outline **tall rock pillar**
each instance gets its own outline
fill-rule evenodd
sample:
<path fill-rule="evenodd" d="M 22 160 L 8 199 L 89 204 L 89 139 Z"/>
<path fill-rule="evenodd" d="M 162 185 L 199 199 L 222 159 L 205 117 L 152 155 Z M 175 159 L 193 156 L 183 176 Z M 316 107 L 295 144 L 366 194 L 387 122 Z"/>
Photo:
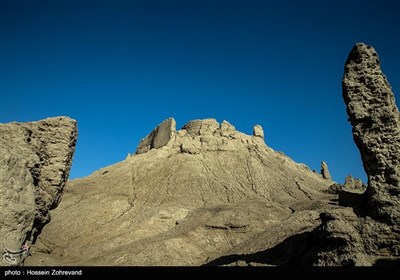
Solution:
<path fill-rule="evenodd" d="M 353 138 L 360 151 L 365 171 L 368 176 L 368 186 L 366 194 L 371 216 L 390 224 L 400 225 L 400 116 L 391 87 L 388 82 L 380 67 L 380 61 L 377 53 L 373 47 L 358 42 L 350 52 L 345 65 L 345 71 L 342 82 L 342 91 L 344 100 L 347 107 L 347 113 L 352 126 Z"/>

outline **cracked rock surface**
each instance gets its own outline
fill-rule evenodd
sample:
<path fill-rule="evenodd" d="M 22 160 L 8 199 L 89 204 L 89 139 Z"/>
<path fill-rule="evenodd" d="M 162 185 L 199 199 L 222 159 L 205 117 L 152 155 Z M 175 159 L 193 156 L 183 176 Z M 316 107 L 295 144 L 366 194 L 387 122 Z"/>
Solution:
<path fill-rule="evenodd" d="M 0 227 L 1 249 L 6 248 L 13 251 L 17 251 L 24 245 L 30 246 L 42 228 L 50 219 L 49 210 L 55 208 L 61 200 L 62 192 L 68 178 L 77 139 L 77 130 L 76 121 L 67 117 L 55 117 L 36 122 L 0 124 L 0 209 Z M 20 258 L 17 256 L 13 264 L 18 265 L 23 261 L 25 256 Z M 2 265 L 11 265 L 2 258 Z"/>

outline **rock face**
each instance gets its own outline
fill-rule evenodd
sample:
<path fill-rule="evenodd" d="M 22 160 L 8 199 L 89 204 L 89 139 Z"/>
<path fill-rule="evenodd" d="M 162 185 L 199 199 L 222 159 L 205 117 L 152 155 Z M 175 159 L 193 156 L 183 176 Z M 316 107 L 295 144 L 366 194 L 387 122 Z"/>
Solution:
<path fill-rule="evenodd" d="M 16 123 L 0 124 L 0 209 L 0 223 L 1 249 L 6 248 L 12 251 L 19 251 L 23 245 L 30 246 L 42 228 L 49 220 L 49 210 L 55 208 L 61 200 L 63 189 L 68 178 L 76 143 L 77 135 L 76 121 L 66 117 L 55 117 L 36 122 L 26 123 Z M 26 253 L 20 256 L 13 255 L 8 263 L 3 257 L 1 265 L 17 265 L 25 259 Z"/>
<path fill-rule="evenodd" d="M 253 132 L 253 136 L 259 137 L 264 139 L 264 133 L 263 129 L 260 125 L 256 125 L 255 127 L 254 125 Z"/>
<path fill-rule="evenodd" d="M 360 151 L 364 167 L 368 177 L 368 199 L 371 204 L 372 215 L 378 216 L 386 222 L 400 224 L 400 115 L 390 86 L 380 67 L 380 63 L 378 55 L 373 47 L 360 43 L 352 49 L 346 62 L 345 71 L 342 83 L 343 95 L 350 121 L 353 128 L 353 138 Z"/>
<path fill-rule="evenodd" d="M 347 177 L 344 185 L 334 184 L 324 191 L 338 194 L 339 207 L 329 209 L 319 208 L 320 224 L 312 230 L 286 237 L 272 247 L 266 234 L 257 235 L 250 241 L 233 250 L 227 255 L 214 260 L 209 264 L 228 265 L 287 265 L 342 266 L 398 266 L 400 262 L 400 242 L 399 213 L 400 209 L 399 182 L 400 163 L 399 158 L 400 147 L 399 112 L 395 104 L 394 96 L 388 83 L 380 68 L 378 55 L 373 48 L 364 44 L 357 44 L 350 53 L 346 63 L 342 86 L 348 115 L 353 128 L 353 138 L 359 149 L 368 178 L 368 185 L 366 191 L 360 181 Z M 260 238 L 268 241 L 261 242 Z M 291 217 L 297 216 L 295 212 Z M 292 222 L 292 227 L 297 224 Z"/>
<path fill-rule="evenodd" d="M 331 176 L 329 171 L 328 166 L 326 162 L 322 161 L 321 164 L 321 174 L 324 179 L 331 180 Z"/>
<path fill-rule="evenodd" d="M 26 265 L 201 265 L 227 254 L 237 246 L 264 232 L 270 238 L 268 242 L 272 246 L 287 236 L 312 229 L 318 226 L 319 207 L 325 202 L 330 207 L 328 202 L 336 196 L 322 192 L 332 183 L 315 174 L 305 165 L 296 163 L 286 156 L 267 147 L 259 133 L 254 136 L 243 134 L 227 121 L 219 123 L 214 119 L 195 120 L 187 123 L 179 130 L 175 132 L 175 120 L 167 119 L 139 144 L 136 154 L 119 163 L 102 169 L 85 178 L 70 181 L 65 189 L 64 197 L 59 207 L 52 212 L 52 220 L 43 230 L 31 252 L 32 256 L 26 259 Z M 159 136 L 161 140 L 158 145 L 152 145 Z M 283 227 L 287 220 L 292 222 Z"/>
<path fill-rule="evenodd" d="M 136 154 L 144 153 L 154 148 L 157 149 L 164 146 L 168 144 L 168 143 L 174 136 L 176 129 L 176 123 L 173 118 L 169 118 L 156 127 L 151 133 L 142 140 L 137 148 Z"/>
<path fill-rule="evenodd" d="M 152 149 L 158 149 L 164 147 L 169 147 L 183 153 L 196 154 L 208 151 L 233 151 L 238 149 L 244 145 L 254 146 L 259 144 L 265 146 L 263 140 L 263 132 L 262 127 L 258 125 L 254 127 L 253 137 L 246 135 L 235 130 L 235 127 L 225 120 L 220 125 L 215 119 L 193 120 L 184 125 L 181 130 L 176 131 L 176 123 L 173 118 L 169 118 L 156 127 L 150 134 L 141 141 L 136 150 L 135 154 L 141 154 L 147 152 Z"/>
<path fill-rule="evenodd" d="M 353 195 L 353 201 L 347 199 L 346 204 L 354 209 L 346 208 L 329 211 L 321 214 L 322 225 L 315 232 L 315 238 L 328 245 L 318 249 L 315 258 L 312 262 L 316 265 L 398 265 L 400 261 L 400 188 L 399 182 L 400 162 L 400 123 L 399 114 L 390 85 L 380 68 L 380 63 L 377 53 L 372 47 L 359 43 L 352 49 L 346 62 L 344 75 L 342 84 L 344 100 L 347 106 L 347 111 L 353 130 L 353 138 L 360 151 L 364 167 L 368 177 L 368 185 L 365 194 Z M 351 178 L 346 178 L 345 186 L 348 190 L 351 184 L 360 190 L 359 184 Z"/>

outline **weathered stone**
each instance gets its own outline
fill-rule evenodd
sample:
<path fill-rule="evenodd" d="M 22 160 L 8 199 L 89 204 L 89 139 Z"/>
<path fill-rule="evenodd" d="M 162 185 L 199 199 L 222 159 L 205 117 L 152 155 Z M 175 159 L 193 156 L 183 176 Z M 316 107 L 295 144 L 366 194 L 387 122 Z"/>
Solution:
<path fill-rule="evenodd" d="M 387 224 L 379 222 L 368 217 L 361 217 L 357 215 L 349 208 L 342 208 L 325 212 L 321 214 L 322 223 L 313 234 L 314 242 L 313 246 L 317 246 L 316 255 L 312 262 L 313 265 L 324 266 L 362 266 L 385 265 L 394 265 L 400 263 L 400 241 L 399 243 L 400 233 L 392 231 Z"/>
<path fill-rule="evenodd" d="M 321 174 L 324 179 L 331 180 L 331 176 L 329 171 L 328 166 L 326 162 L 322 161 L 321 164 Z"/>
<path fill-rule="evenodd" d="M 269 235 L 272 239 L 271 243 L 279 242 L 281 237 L 297 233 L 305 229 L 309 230 L 318 225 L 318 212 L 309 213 L 300 209 L 317 208 L 316 204 L 333 196 L 321 192 L 332 183 L 316 175 L 310 169 L 265 146 L 261 138 L 241 133 L 226 121 L 220 125 L 213 119 L 192 121 L 182 127 L 162 149 L 153 149 L 146 153 L 132 156 L 121 162 L 98 171 L 87 177 L 70 181 L 61 205 L 52 214 L 53 220 L 45 227 L 34 247 L 35 253 L 26 261 L 26 265 L 182 265 L 201 265 L 226 253 L 230 250 L 267 229 L 275 228 Z M 295 223 L 282 228 L 273 227 L 278 224 L 284 224 L 293 211 L 298 215 L 290 220 Z"/>
<path fill-rule="evenodd" d="M 190 139 L 184 138 L 181 141 L 181 152 L 184 153 L 195 154 L 199 154 L 201 151 L 201 145 L 200 141 L 191 141 Z"/>
<path fill-rule="evenodd" d="M 214 119 L 190 121 L 178 131 L 166 124 L 166 134 L 161 134 L 159 144 L 154 144 L 159 132 L 157 128 L 140 144 L 140 156 L 135 155 L 119 163 L 96 172 L 86 178 L 71 181 L 63 203 L 54 212 L 54 219 L 43 231 L 36 246 L 37 252 L 27 259 L 29 265 L 198 265 L 207 263 L 221 265 L 316 265 L 341 266 L 395 264 L 400 263 L 400 229 L 398 225 L 398 113 L 397 107 L 393 107 L 394 99 L 387 91 L 384 77 L 380 70 L 376 54 L 367 46 L 358 44 L 349 56 L 343 81 L 343 93 L 353 127 L 354 138 L 360 149 L 369 180 L 368 191 L 364 193 L 362 182 L 347 176 L 344 186 L 333 182 L 325 162 L 321 164 L 321 175 L 315 174 L 307 167 L 266 146 L 261 131 L 255 128 L 252 136 L 241 133 L 226 121 L 220 124 Z M 383 120 L 389 120 L 388 128 L 382 127 Z M 165 148 L 147 152 L 156 147 Z M 82 219 L 82 223 L 70 222 Z"/>
<path fill-rule="evenodd" d="M 347 111 L 353 130 L 353 138 L 360 151 L 364 167 L 368 177 L 368 186 L 366 192 L 360 180 L 355 180 L 350 176 L 346 177 L 344 189 L 339 192 L 339 205 L 352 207 L 325 212 L 321 214 L 322 225 L 312 235 L 322 245 L 311 245 L 314 249 L 309 249 L 315 253 L 312 261 L 312 265 L 334 266 L 352 266 L 395 265 L 400 263 L 400 188 L 399 184 L 400 160 L 400 125 L 399 114 L 390 86 L 380 68 L 380 63 L 377 53 L 373 48 L 359 42 L 351 51 L 347 60 L 342 84 L 344 100 L 347 106 Z M 313 255 L 308 252 L 308 256 Z"/>
<path fill-rule="evenodd" d="M 50 220 L 49 211 L 57 206 L 61 199 L 64 187 L 68 178 L 76 143 L 77 135 L 76 121 L 66 117 L 55 117 L 36 122 L 26 123 L 16 123 L 0 124 L 0 209 L 0 225 L 1 247 L 14 251 L 20 250 L 23 245 L 30 246 L 42 228 Z M 15 256 L 15 261 L 7 262 L 3 257 L 1 265 L 17 265 L 23 261 L 27 254 L 21 257 Z"/>
<path fill-rule="evenodd" d="M 400 114 L 395 102 L 394 95 L 388 82 L 380 67 L 380 63 L 378 55 L 373 47 L 358 42 L 351 51 L 346 62 L 342 84 L 344 100 L 347 106 L 347 111 L 352 127 L 354 140 L 360 151 L 364 168 L 368 176 L 368 185 L 367 194 L 371 207 L 371 215 L 390 223 L 400 224 Z"/>
<path fill-rule="evenodd" d="M 170 141 L 175 136 L 176 128 L 176 123 L 173 118 L 169 118 L 160 124 L 147 136 L 140 142 L 135 153 L 138 154 L 144 153 L 154 148 L 157 149 L 167 145 Z"/>
<path fill-rule="evenodd" d="M 339 208 L 325 209 L 320 214 L 321 224 L 313 230 L 307 233 L 290 236 L 274 247 L 266 245 L 258 249 L 256 253 L 251 254 L 255 244 L 263 243 L 257 237 L 229 255 L 221 258 L 223 264 L 237 263 L 240 259 L 245 258 L 245 264 L 255 263 L 259 265 L 272 264 L 284 265 L 345 266 L 367 266 L 384 265 L 395 266 L 400 263 L 399 188 L 399 155 L 400 151 L 399 140 L 400 135 L 399 124 L 399 113 L 394 101 L 394 96 L 386 79 L 381 71 L 378 56 L 372 47 L 361 44 L 357 44 L 352 50 L 346 62 L 345 73 L 343 79 L 343 95 L 353 129 L 353 137 L 361 153 L 364 167 L 368 177 L 367 192 L 361 181 L 348 176 L 344 185 L 334 184 L 324 191 L 328 193 L 338 194 Z M 330 178 L 326 165 L 323 161 L 321 168 L 323 178 Z M 296 209 L 292 205 L 291 209 L 296 213 Z M 266 234 L 262 237 L 267 241 Z"/>
<path fill-rule="evenodd" d="M 227 137 L 230 138 L 235 134 L 235 127 L 228 122 L 224 120 L 221 124 L 220 126 L 220 130 L 221 136 Z"/>
<path fill-rule="evenodd" d="M 187 131 L 188 134 L 192 136 L 205 135 L 203 136 L 209 135 L 207 136 L 213 135 L 214 132 L 218 129 L 219 129 L 219 125 L 217 121 L 215 119 L 209 118 L 210 119 L 199 120 L 195 120 L 191 121 L 182 127 L 182 129 Z"/>
<path fill-rule="evenodd" d="M 218 130 L 220 126 L 218 122 L 214 119 L 212 118 L 208 118 L 210 119 L 206 119 L 202 120 L 201 129 L 200 127 L 199 133 L 200 135 L 209 136 L 213 136 L 214 133 Z"/>
<path fill-rule="evenodd" d="M 188 135 L 195 136 L 199 135 L 200 134 L 200 130 L 202 125 L 202 120 L 193 120 L 189 122 L 182 127 L 182 130 L 186 130 Z"/>
<path fill-rule="evenodd" d="M 343 189 L 343 185 L 335 183 L 335 184 L 330 185 L 327 190 L 325 190 L 326 193 L 337 194 L 339 194 L 342 190 Z"/>
<path fill-rule="evenodd" d="M 266 146 L 260 135 L 262 135 L 262 129 L 259 125 L 258 132 L 259 136 L 253 137 L 246 135 L 235 130 L 235 127 L 225 120 L 220 124 L 214 119 L 210 118 L 208 119 L 191 121 L 184 125 L 181 130 L 175 131 L 175 121 L 172 119 L 168 119 L 158 126 L 146 137 L 142 140 L 137 149 L 135 154 L 143 154 L 154 148 L 159 147 L 167 146 L 172 148 L 179 152 L 191 154 L 195 155 L 207 151 L 232 151 L 241 149 L 249 146 L 254 147 L 259 144 L 261 148 Z"/>
<path fill-rule="evenodd" d="M 263 138 L 264 140 L 264 133 L 263 129 L 261 125 L 255 125 L 253 129 L 253 136 Z"/>
<path fill-rule="evenodd" d="M 362 192 L 366 190 L 366 187 L 360 179 L 356 178 L 354 178 L 350 175 L 346 176 L 344 184 L 344 189 L 349 190 L 355 190 L 362 191 Z"/>

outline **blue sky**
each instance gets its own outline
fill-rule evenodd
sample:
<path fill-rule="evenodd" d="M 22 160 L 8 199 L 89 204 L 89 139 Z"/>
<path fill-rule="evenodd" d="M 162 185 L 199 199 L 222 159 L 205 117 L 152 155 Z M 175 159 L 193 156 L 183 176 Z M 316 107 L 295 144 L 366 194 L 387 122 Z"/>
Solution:
<path fill-rule="evenodd" d="M 228 120 L 240 131 L 251 135 L 254 124 L 263 125 L 267 145 L 319 171 L 321 160 L 327 161 L 334 180 L 342 183 L 347 173 L 366 180 L 359 153 L 353 141 L 341 93 L 341 80 L 347 55 L 356 42 L 364 42 L 375 47 L 380 56 L 383 70 L 392 86 L 399 105 L 400 79 L 400 6 L 399 1 L 325 1 L 321 0 L 265 1 L 94 1 L 39 1 L 24 1 L 2 0 L 0 14 L 1 31 L 0 116 L 2 123 L 13 121 L 23 122 L 37 120 L 52 116 L 66 115 L 78 120 L 79 137 L 70 178 L 83 177 L 100 168 L 123 160 L 156 125 L 168 117 L 174 117 L 179 128 L 190 120 L 212 117 L 219 121 Z"/>

